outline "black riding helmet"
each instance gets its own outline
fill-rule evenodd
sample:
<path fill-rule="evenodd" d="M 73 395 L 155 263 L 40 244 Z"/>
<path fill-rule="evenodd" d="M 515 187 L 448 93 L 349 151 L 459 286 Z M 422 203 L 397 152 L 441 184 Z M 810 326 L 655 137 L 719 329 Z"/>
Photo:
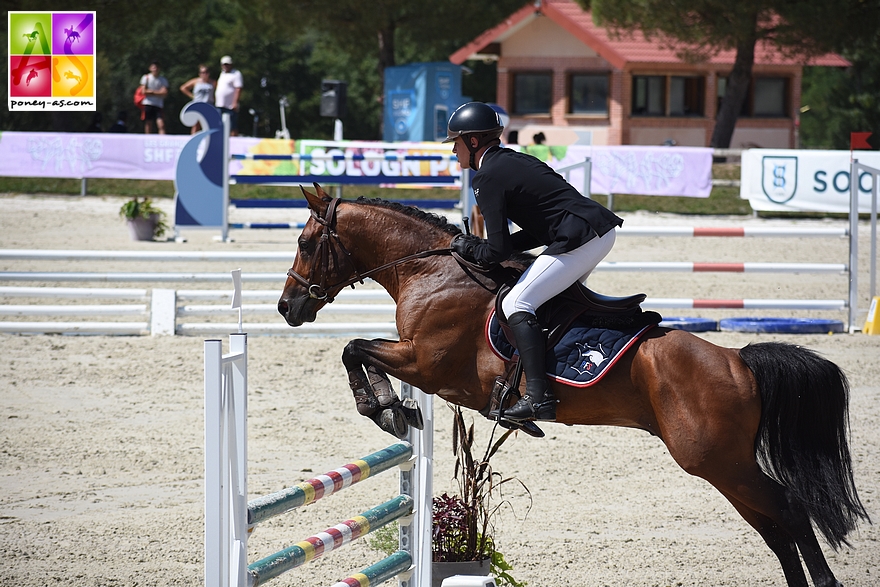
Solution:
<path fill-rule="evenodd" d="M 487 104 L 480 102 L 469 102 L 456 109 L 449 119 L 447 131 L 447 138 L 442 142 L 446 143 L 452 142 L 456 137 L 473 134 L 478 136 L 478 144 L 476 148 L 471 147 L 470 142 L 464 141 L 470 153 L 470 168 L 475 169 L 475 154 L 486 144 L 499 139 L 504 128 L 496 111 Z"/>

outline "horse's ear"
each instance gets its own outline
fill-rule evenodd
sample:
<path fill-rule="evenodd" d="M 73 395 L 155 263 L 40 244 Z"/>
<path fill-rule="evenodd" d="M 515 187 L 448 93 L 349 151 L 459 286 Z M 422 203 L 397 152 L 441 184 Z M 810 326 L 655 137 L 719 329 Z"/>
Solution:
<path fill-rule="evenodd" d="M 304 186 L 300 186 L 302 192 L 308 203 L 308 207 L 321 217 L 325 215 L 329 203 L 332 199 L 324 191 L 319 184 L 314 183 L 316 190 L 316 194 L 313 194 L 305 190 Z"/>

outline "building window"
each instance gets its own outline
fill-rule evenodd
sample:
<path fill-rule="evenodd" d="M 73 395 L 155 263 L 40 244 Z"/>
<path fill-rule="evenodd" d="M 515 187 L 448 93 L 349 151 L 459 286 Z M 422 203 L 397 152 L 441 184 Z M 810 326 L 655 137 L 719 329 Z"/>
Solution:
<path fill-rule="evenodd" d="M 552 99 L 552 72 L 540 73 L 518 73 L 514 75 L 513 86 L 513 113 L 522 115 L 533 114 L 550 114 Z"/>
<path fill-rule="evenodd" d="M 633 88 L 632 111 L 632 115 L 649 116 L 665 116 L 665 84 L 666 78 L 663 76 L 633 76 Z"/>
<path fill-rule="evenodd" d="M 787 90 L 787 80 L 784 78 L 766 78 L 760 77 L 753 79 L 752 105 L 753 104 L 752 116 L 759 116 L 782 117 L 787 116 L 785 107 Z"/>
<path fill-rule="evenodd" d="M 702 116 L 704 113 L 704 78 L 696 76 L 672 76 L 670 79 L 669 116 Z"/>
<path fill-rule="evenodd" d="M 668 116 L 672 117 L 691 116 L 702 116 L 704 112 L 705 80 L 700 76 L 633 76 L 632 115 L 637 116 Z"/>
<path fill-rule="evenodd" d="M 789 78 L 769 77 L 753 77 L 750 82 L 748 90 L 739 115 L 749 117 L 785 117 L 789 116 L 787 107 L 789 90 Z M 720 111 L 722 100 L 726 94 L 727 78 L 719 77 L 718 84 L 718 110 Z"/>
<path fill-rule="evenodd" d="M 576 114 L 608 116 L 608 98 L 609 78 L 607 74 L 572 74 L 570 78 L 569 97 L 569 113 Z"/>

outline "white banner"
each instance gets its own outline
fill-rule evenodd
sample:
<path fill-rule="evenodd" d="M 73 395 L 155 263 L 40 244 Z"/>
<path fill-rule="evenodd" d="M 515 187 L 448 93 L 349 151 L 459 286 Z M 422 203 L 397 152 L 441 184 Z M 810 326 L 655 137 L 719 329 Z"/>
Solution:
<path fill-rule="evenodd" d="M 761 149 L 750 149 L 743 152 L 742 159 L 740 197 L 747 200 L 755 211 L 803 211 L 848 213 L 850 208 L 850 151 Z M 873 181 L 870 173 L 862 172 L 858 177 L 859 195 L 859 212 L 869 214 Z M 853 151 L 852 156 L 864 165 L 880 168 L 880 153 L 868 151 Z"/>

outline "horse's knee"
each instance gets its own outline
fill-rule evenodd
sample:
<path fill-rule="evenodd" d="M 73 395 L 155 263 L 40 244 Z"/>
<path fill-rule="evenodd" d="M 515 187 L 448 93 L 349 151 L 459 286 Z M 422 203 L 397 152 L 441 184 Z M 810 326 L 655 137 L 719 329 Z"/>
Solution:
<path fill-rule="evenodd" d="M 342 362 L 349 371 L 360 368 L 362 365 L 362 361 L 361 354 L 359 350 L 359 339 L 355 339 L 348 342 L 343 349 L 342 358 Z"/>

